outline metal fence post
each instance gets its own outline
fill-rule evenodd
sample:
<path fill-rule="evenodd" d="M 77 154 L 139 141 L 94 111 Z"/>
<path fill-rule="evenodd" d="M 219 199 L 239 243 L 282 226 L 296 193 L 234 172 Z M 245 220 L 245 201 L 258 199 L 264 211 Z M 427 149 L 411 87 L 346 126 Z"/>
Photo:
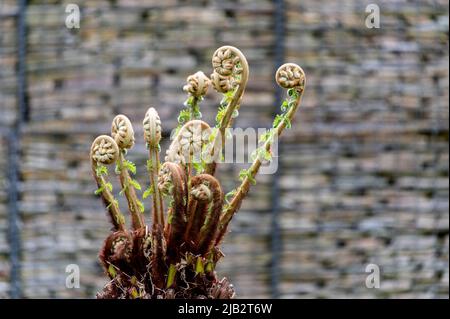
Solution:
<path fill-rule="evenodd" d="M 11 264 L 10 277 L 11 288 L 10 293 L 11 298 L 19 298 L 22 296 L 21 273 L 21 243 L 20 220 L 18 204 L 19 194 L 18 184 L 19 178 L 19 158 L 20 156 L 19 149 L 21 129 L 22 124 L 28 119 L 28 109 L 26 93 L 26 13 L 27 0 L 19 0 L 19 4 L 17 18 L 17 49 L 18 54 L 17 73 L 17 93 L 18 115 L 17 120 L 8 137 L 8 152 L 9 150 L 8 164 L 9 172 L 8 177 L 9 181 L 8 190 L 8 217 L 9 219 L 8 236 L 10 247 L 10 260 Z"/>
<path fill-rule="evenodd" d="M 279 162 L 277 171 L 273 174 L 272 179 L 271 206 L 271 270 L 270 285 L 272 298 L 279 298 L 280 296 L 279 288 L 280 274 L 280 262 L 282 245 L 281 240 L 281 234 L 279 222 L 280 209 L 279 198 L 280 193 L 278 180 L 281 175 L 282 164 Z M 284 63 L 285 55 L 284 41 L 285 31 L 285 5 L 284 0 L 275 0 L 274 31 L 275 29 L 274 58 L 275 70 Z M 273 112 L 276 114 L 279 110 L 276 103 L 282 99 L 282 90 L 277 86 L 274 94 L 275 106 Z M 280 157 L 282 150 L 279 145 L 278 152 L 278 156 Z"/>

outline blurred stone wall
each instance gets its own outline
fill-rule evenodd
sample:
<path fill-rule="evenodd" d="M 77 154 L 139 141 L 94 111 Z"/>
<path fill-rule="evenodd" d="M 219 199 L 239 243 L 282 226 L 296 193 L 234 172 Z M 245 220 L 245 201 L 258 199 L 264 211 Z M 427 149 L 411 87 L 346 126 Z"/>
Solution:
<path fill-rule="evenodd" d="M 302 106 L 292 129 L 282 136 L 278 176 L 259 176 L 258 183 L 234 220 L 223 249 L 226 255 L 219 267 L 221 274 L 231 278 L 240 297 L 271 297 L 275 282 L 280 298 L 319 298 L 448 297 L 449 210 L 448 91 L 448 3 L 444 1 L 374 1 L 381 9 L 381 29 L 367 29 L 364 24 L 366 5 L 373 1 L 303 1 L 285 0 L 284 60 L 299 63 L 307 74 L 307 88 Z M 88 154 L 90 145 L 95 135 L 109 133 L 110 122 L 117 113 L 124 113 L 136 124 L 137 144 L 130 154 L 140 173 L 144 172 L 146 153 L 141 134 L 141 122 L 148 106 L 157 107 L 167 133 L 176 126 L 176 116 L 185 98 L 182 87 L 187 76 L 199 69 L 211 73 L 210 57 L 218 46 L 229 44 L 239 47 L 247 56 L 251 71 L 249 84 L 236 125 L 242 127 L 268 127 L 276 107 L 274 79 L 276 42 L 274 30 L 274 2 L 268 0 L 182 1 L 126 0 L 68 1 L 27 1 L 27 83 L 28 121 L 22 126 L 20 142 L 19 186 L 22 292 L 24 297 L 92 297 L 106 281 L 97 260 L 97 252 L 110 227 L 99 199 L 94 196 L 95 185 L 90 173 Z M 7 196 L 8 135 L 17 118 L 16 38 L 17 4 L 12 0 L 0 2 L 0 170 L 0 297 L 9 296 L 9 258 Z M 70 30 L 65 27 L 65 4 L 78 3 L 82 11 L 81 28 Z M 65 289 L 65 269 L 68 264 L 79 264 L 81 272 L 81 289 Z M 223 165 L 219 173 L 225 189 L 230 191 L 236 184 L 240 166 Z M 372 263 L 381 267 L 381 289 L 366 289 L 366 266 Z M 204 118 L 211 124 L 220 98 L 211 89 L 201 107 Z M 277 220 L 282 236 L 278 247 L 273 241 L 272 197 L 278 198 Z M 148 184 L 144 173 L 137 178 L 142 185 Z M 275 178 L 279 193 L 273 193 Z"/>
<path fill-rule="evenodd" d="M 10 246 L 8 240 L 8 228 L 9 224 L 8 211 L 8 156 L 9 142 L 11 129 L 14 125 L 18 116 L 16 94 L 17 96 L 17 84 L 16 65 L 17 61 L 16 52 L 17 48 L 16 19 L 17 5 L 14 1 L 2 2 L 0 4 L 0 298 L 5 298 L 9 296 L 10 286 Z"/>

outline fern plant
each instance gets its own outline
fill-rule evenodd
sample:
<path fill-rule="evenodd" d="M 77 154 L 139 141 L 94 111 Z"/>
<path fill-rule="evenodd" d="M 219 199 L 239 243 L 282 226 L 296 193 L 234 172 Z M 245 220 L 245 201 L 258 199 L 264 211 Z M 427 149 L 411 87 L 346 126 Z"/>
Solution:
<path fill-rule="evenodd" d="M 102 198 L 113 226 L 111 234 L 107 237 L 99 254 L 100 262 L 110 280 L 98 294 L 98 298 L 230 298 L 235 296 L 233 285 L 225 278 L 219 279 L 215 269 L 218 262 L 223 256 L 220 247 L 232 219 L 239 209 L 251 186 L 256 183 L 255 178 L 262 164 L 271 160 L 271 149 L 276 137 L 289 127 L 299 106 L 305 85 L 305 74 L 298 65 L 290 63 L 282 65 L 276 73 L 276 82 L 288 92 L 281 106 L 281 112 L 274 120 L 272 129 L 261 136 L 262 145 L 254 152 L 252 166 L 240 172 L 241 185 L 224 196 L 220 183 L 214 176 L 217 165 L 221 160 L 227 132 L 238 112 L 248 79 L 249 71 L 247 60 L 240 50 L 231 46 L 225 46 L 216 50 L 212 59 L 213 72 L 209 78 L 201 71 L 188 77 L 184 90 L 189 95 L 178 118 L 179 125 L 162 164 L 160 160 L 161 121 L 156 110 L 149 107 L 143 122 L 144 138 L 148 151 L 147 172 L 150 185 L 144 190 L 134 178 L 136 166 L 125 157 L 135 142 L 133 127 L 125 115 L 117 115 L 112 122 L 111 135 L 101 135 L 94 140 L 90 154 L 93 175 L 99 188 L 94 192 Z M 201 120 L 200 104 L 210 86 L 223 95 L 213 128 Z M 126 197 L 131 218 L 131 229 L 127 229 L 125 217 L 121 211 L 110 181 L 108 166 L 114 164 L 121 188 L 120 194 Z M 145 224 L 144 201 L 151 197 L 151 226 Z M 138 193 L 142 193 L 142 201 L 138 198 Z"/>

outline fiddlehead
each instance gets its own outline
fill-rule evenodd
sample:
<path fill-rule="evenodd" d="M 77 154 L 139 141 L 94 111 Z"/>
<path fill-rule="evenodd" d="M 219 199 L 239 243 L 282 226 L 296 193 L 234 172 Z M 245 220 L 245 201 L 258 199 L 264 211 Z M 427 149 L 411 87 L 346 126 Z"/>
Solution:
<path fill-rule="evenodd" d="M 172 201 L 170 206 L 171 210 L 171 214 L 168 218 L 168 223 L 170 226 L 170 231 L 168 234 L 168 259 L 172 261 L 178 257 L 170 254 L 169 250 L 176 251 L 177 244 L 181 243 L 183 237 L 182 235 L 185 229 L 186 221 L 187 191 L 187 183 L 186 176 L 183 169 L 178 164 L 167 162 L 162 165 L 158 178 L 158 187 L 164 196 L 170 196 Z"/>
<path fill-rule="evenodd" d="M 134 131 L 130 120 L 124 115 L 118 115 L 112 120 L 111 135 L 120 149 L 116 167 L 116 171 L 119 175 L 120 182 L 122 187 L 122 191 L 127 199 L 129 211 L 132 219 L 132 225 L 134 229 L 138 229 L 144 227 L 143 205 L 137 197 L 135 188 L 140 189 L 140 185 L 135 180 L 131 178 L 129 171 L 131 171 L 135 175 L 136 171 L 135 165 L 131 162 L 125 159 L 126 152 L 134 146 L 135 139 L 134 136 Z"/>
<path fill-rule="evenodd" d="M 192 175 L 192 168 L 193 164 L 201 164 L 208 155 L 205 149 L 210 143 L 211 128 L 206 122 L 199 120 L 192 120 L 185 124 L 180 130 L 167 151 L 165 160 L 182 165 L 185 169 L 188 175 Z"/>
<path fill-rule="evenodd" d="M 194 74 L 188 76 L 186 85 L 182 89 L 188 94 L 188 98 L 184 103 L 185 108 L 181 110 L 178 116 L 178 125 L 175 132 L 178 133 L 182 125 L 189 121 L 197 119 L 198 120 L 202 118 L 202 114 L 200 111 L 200 103 L 203 99 L 207 92 L 211 81 L 203 72 L 199 71 Z"/>
<path fill-rule="evenodd" d="M 170 265 L 169 270 L 169 274 L 167 282 L 167 287 L 170 287 L 173 283 L 175 272 L 175 264 L 179 261 L 180 255 L 180 247 L 183 242 L 183 235 L 185 231 L 187 221 L 186 218 L 187 194 L 187 178 L 183 168 L 179 165 L 171 162 L 167 162 L 162 165 L 158 178 L 158 187 L 162 194 L 171 198 L 171 202 L 168 214 L 167 247 L 166 252 L 167 260 Z"/>
<path fill-rule="evenodd" d="M 288 96 L 282 105 L 282 114 L 277 116 L 274 121 L 273 128 L 265 138 L 264 144 L 256 152 L 256 158 L 249 169 L 243 172 L 242 176 L 243 178 L 242 182 L 235 193 L 230 203 L 226 207 L 220 221 L 219 230 L 219 234 L 216 241 L 216 246 L 220 243 L 226 232 L 229 223 L 234 215 L 241 205 L 250 188 L 250 186 L 259 170 L 259 169 L 267 154 L 271 154 L 271 148 L 274 141 L 283 131 L 286 127 L 290 127 L 295 114 L 301 101 L 301 98 L 304 91 L 305 83 L 305 75 L 303 70 L 297 65 L 292 63 L 288 63 L 283 65 L 277 70 L 275 78 L 279 86 L 288 90 Z"/>
<path fill-rule="evenodd" d="M 208 206 L 208 212 L 203 225 L 200 231 L 200 238 L 198 244 L 198 254 L 204 255 L 208 253 L 214 245 L 214 241 L 217 233 L 217 229 L 222 211 L 223 201 L 223 193 L 219 182 L 213 176 L 206 174 L 202 174 L 195 177 L 199 178 L 191 183 L 196 186 L 191 191 L 194 197 L 201 198 L 206 189 L 207 193 L 211 193 L 211 203 L 209 208 Z"/>
<path fill-rule="evenodd" d="M 98 187 L 96 194 L 100 194 L 111 218 L 111 221 L 115 230 L 125 230 L 125 219 L 121 212 L 117 201 L 112 193 L 112 185 L 107 180 L 108 171 L 106 165 L 109 165 L 115 162 L 119 157 L 119 149 L 115 141 L 110 137 L 106 135 L 101 135 L 96 138 L 92 144 L 90 152 L 91 164 L 92 171 Z"/>
<path fill-rule="evenodd" d="M 226 130 L 231 124 L 233 117 L 237 116 L 237 112 L 248 81 L 249 73 L 249 69 L 247 61 L 243 53 L 237 48 L 230 46 L 223 46 L 215 51 L 212 60 L 212 64 L 214 71 L 211 77 L 212 85 L 217 92 L 225 94 L 221 106 L 217 119 L 217 130 L 215 139 L 211 153 L 210 153 L 212 160 L 207 166 L 205 172 L 214 176 L 217 161 L 220 159 L 225 142 Z"/>
<path fill-rule="evenodd" d="M 124 115 L 118 115 L 112 120 L 111 133 L 112 137 L 116 142 L 118 146 L 121 150 L 130 149 L 134 146 L 135 141 L 134 132 L 132 125 L 129 119 Z"/>
<path fill-rule="evenodd" d="M 124 231 L 118 231 L 109 235 L 105 241 L 104 245 L 99 254 L 99 258 L 105 270 L 108 274 L 111 279 L 115 277 L 118 270 L 127 273 L 131 272 L 130 262 L 133 248 L 133 240 L 131 236 L 128 232 Z"/>
<path fill-rule="evenodd" d="M 149 158 L 147 162 L 147 169 L 149 174 L 150 184 L 149 189 L 145 192 L 143 197 L 152 196 L 152 240 L 152 273 L 155 285 L 161 289 L 164 285 L 163 274 L 165 271 L 165 265 L 164 261 L 165 257 L 164 222 L 164 212 L 162 195 L 158 187 L 158 176 L 160 168 L 160 142 L 162 135 L 161 120 L 156 110 L 152 107 L 147 110 L 143 121 L 144 137 L 149 153 Z"/>
<path fill-rule="evenodd" d="M 305 76 L 304 72 L 301 67 L 296 64 L 292 63 L 286 63 L 279 67 L 276 73 L 276 81 L 279 86 L 285 89 L 295 89 L 300 94 L 302 94 L 305 86 Z"/>
<path fill-rule="evenodd" d="M 185 241 L 188 246 L 188 250 L 195 254 L 204 254 L 210 250 L 210 244 L 216 235 L 217 225 L 221 213 L 223 201 L 223 193 L 219 183 L 213 176 L 206 174 L 200 174 L 191 179 L 190 199 L 188 206 L 188 224 L 185 235 Z"/>
<path fill-rule="evenodd" d="M 143 122 L 144 136 L 149 152 L 149 159 L 147 163 L 147 169 L 149 173 L 150 181 L 150 187 L 148 192 L 143 196 L 152 194 L 153 206 L 152 221 L 154 226 L 159 224 L 161 228 L 164 224 L 163 203 L 161 194 L 157 186 L 158 182 L 158 174 L 160 167 L 160 158 L 159 160 L 161 133 L 162 135 L 161 121 L 157 112 L 154 108 L 150 107 L 147 111 Z"/>
<path fill-rule="evenodd" d="M 198 176 L 196 176 L 191 179 L 191 186 L 190 194 L 187 211 L 187 215 L 188 223 L 186 229 L 185 236 L 186 250 L 196 254 L 198 244 L 200 235 L 200 230 L 205 220 L 208 213 L 208 209 L 212 200 L 212 192 L 207 186 L 202 184 L 198 184 Z"/>
<path fill-rule="evenodd" d="M 132 231 L 131 234 L 133 242 L 132 243 L 132 258 L 135 264 L 133 265 L 135 273 L 140 274 L 141 279 L 147 275 L 147 265 L 149 261 L 153 263 L 154 245 L 157 244 L 152 242 L 152 238 L 153 232 L 150 231 L 148 226 L 145 225 L 144 227 Z"/>
<path fill-rule="evenodd" d="M 205 96 L 208 90 L 210 83 L 210 79 L 201 71 L 199 71 L 194 74 L 189 76 L 187 79 L 187 84 L 182 89 L 190 95 L 199 98 Z"/>

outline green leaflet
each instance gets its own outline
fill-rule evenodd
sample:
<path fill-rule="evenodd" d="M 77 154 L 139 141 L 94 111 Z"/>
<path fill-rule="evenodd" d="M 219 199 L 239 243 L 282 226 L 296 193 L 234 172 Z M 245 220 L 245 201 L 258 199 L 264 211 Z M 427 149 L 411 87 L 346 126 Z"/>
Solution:
<path fill-rule="evenodd" d="M 138 182 L 137 180 L 133 179 L 130 178 L 129 183 L 132 186 L 137 190 L 141 190 L 141 186 Z"/>
<path fill-rule="evenodd" d="M 99 177 L 106 175 L 108 175 L 108 171 L 107 167 L 103 165 L 100 165 L 96 167 L 96 175 Z"/>
<path fill-rule="evenodd" d="M 195 271 L 196 274 L 203 274 L 204 272 L 204 267 L 203 262 L 201 257 L 198 257 L 196 262 Z"/>
<path fill-rule="evenodd" d="M 225 198 L 225 202 L 229 203 L 229 201 L 237 192 L 236 188 L 235 190 L 234 188 L 233 190 L 227 193 L 224 198 Z"/>
<path fill-rule="evenodd" d="M 239 173 L 239 178 L 242 182 L 244 180 L 247 174 L 247 170 L 246 169 L 242 169 Z"/>
<path fill-rule="evenodd" d="M 283 120 L 283 115 L 279 114 L 278 113 L 275 117 L 275 118 L 273 122 L 273 128 L 277 128 L 279 125 Z"/>
<path fill-rule="evenodd" d="M 288 129 L 291 128 L 291 123 L 289 118 L 287 114 L 290 109 L 296 106 L 296 99 L 298 96 L 298 94 L 296 90 L 292 89 L 288 91 L 289 99 L 284 100 L 281 106 L 282 114 L 277 114 L 273 122 L 273 128 L 277 128 L 280 124 L 284 122 L 284 123 Z"/>
<path fill-rule="evenodd" d="M 264 147 L 260 147 L 252 153 L 253 160 L 255 160 L 257 158 L 261 161 L 265 161 L 263 160 L 269 161 L 272 159 L 272 155 L 271 155 L 270 151 L 266 150 Z"/>
<path fill-rule="evenodd" d="M 123 166 L 127 169 L 134 175 L 136 174 L 136 165 L 132 162 L 128 160 L 126 160 L 123 162 Z"/>
<path fill-rule="evenodd" d="M 235 90 L 231 90 L 227 92 L 224 95 L 225 98 L 227 103 L 231 102 L 232 99 L 235 93 Z"/>
<path fill-rule="evenodd" d="M 143 213 L 145 211 L 145 207 L 143 203 L 139 200 L 137 198 L 136 202 L 137 200 L 137 204 L 140 212 Z"/>
<path fill-rule="evenodd" d="M 129 171 L 134 175 L 136 174 L 136 165 L 132 162 L 128 160 L 124 160 L 122 164 L 122 166 L 120 161 L 117 161 L 115 167 L 115 172 L 116 174 L 120 174 L 123 168 L 127 169 Z"/>
<path fill-rule="evenodd" d="M 108 272 L 112 278 L 115 278 L 117 275 L 117 273 L 115 268 L 111 263 L 108 268 Z"/>
<path fill-rule="evenodd" d="M 135 287 L 134 286 L 131 290 L 131 295 L 133 299 L 137 299 L 139 296 L 140 298 L 140 296 Z"/>
<path fill-rule="evenodd" d="M 294 98 L 292 99 L 296 99 L 298 98 L 298 94 L 299 94 L 297 90 L 293 88 L 291 89 L 289 89 L 287 93 L 289 97 Z"/>
<path fill-rule="evenodd" d="M 271 152 L 266 150 L 267 149 L 261 149 L 261 153 L 262 153 L 261 157 L 265 160 L 267 161 L 271 161 L 272 160 L 272 156 Z"/>
<path fill-rule="evenodd" d="M 272 136 L 272 134 L 273 130 L 271 129 L 268 130 L 262 134 L 261 133 L 260 140 L 260 141 L 265 142 L 269 140 Z"/>
<path fill-rule="evenodd" d="M 146 165 L 148 173 L 149 171 L 150 173 L 153 169 L 153 164 L 151 160 L 149 159 L 148 158 Z"/>
<path fill-rule="evenodd" d="M 111 202 L 110 202 L 106 208 L 108 209 L 113 205 L 115 205 L 117 208 L 119 205 L 119 204 L 117 200 L 118 199 L 115 199 Z"/>
<path fill-rule="evenodd" d="M 285 121 L 286 128 L 290 129 L 292 127 L 291 122 L 288 116 L 285 116 L 284 119 L 284 123 Z"/>
<path fill-rule="evenodd" d="M 101 187 L 100 187 L 96 190 L 95 190 L 94 194 L 97 195 L 99 195 L 103 192 L 104 188 L 102 185 Z"/>
<path fill-rule="evenodd" d="M 223 97 L 220 103 L 216 117 L 216 127 L 220 127 L 222 123 L 224 117 L 227 111 L 228 107 L 232 100 L 235 94 L 235 90 L 231 90 L 222 95 L 224 96 Z M 239 113 L 238 109 L 236 108 L 233 112 L 232 116 L 230 117 L 234 118 L 238 117 Z"/>
<path fill-rule="evenodd" d="M 173 213 L 170 211 L 168 215 L 168 219 L 167 222 L 168 224 L 172 224 L 173 218 Z"/>
<path fill-rule="evenodd" d="M 111 183 L 109 182 L 107 182 L 104 186 L 110 191 L 114 190 L 113 189 L 113 187 Z"/>
<path fill-rule="evenodd" d="M 214 266 L 213 262 L 208 262 L 205 269 L 207 273 L 209 273 L 213 271 L 214 270 Z"/>
<path fill-rule="evenodd" d="M 174 264 L 171 264 L 169 267 L 167 282 L 167 288 L 171 287 L 174 282 L 175 277 L 176 273 L 176 268 Z"/>
<path fill-rule="evenodd" d="M 142 196 L 143 199 L 145 199 L 150 196 L 153 195 L 154 191 L 154 189 L 152 185 L 148 187 L 144 192 Z"/>
<path fill-rule="evenodd" d="M 216 126 L 218 127 L 220 126 L 223 119 L 225 115 L 227 110 L 227 106 L 225 105 L 220 105 L 216 117 Z"/>
<path fill-rule="evenodd" d="M 199 174 L 203 172 L 205 168 L 205 163 L 203 162 L 195 162 L 194 161 L 193 166 L 197 173 L 199 173 Z"/>
<path fill-rule="evenodd" d="M 191 114 L 189 110 L 185 109 L 184 109 L 180 111 L 178 118 L 178 123 L 182 125 L 183 124 L 190 120 L 190 114 Z"/>
<path fill-rule="evenodd" d="M 123 188 L 122 189 L 119 193 L 120 196 L 124 195 L 124 194 L 128 188 L 129 186 L 128 184 L 124 184 Z"/>
<path fill-rule="evenodd" d="M 253 185 L 257 184 L 256 183 L 256 181 L 249 171 L 245 169 L 242 169 L 239 174 L 239 178 L 242 182 L 245 178 L 248 178 L 249 182 Z"/>
<path fill-rule="evenodd" d="M 187 100 L 183 103 L 186 108 L 181 110 L 179 114 L 177 119 L 179 124 L 177 128 L 176 129 L 176 134 L 177 134 L 182 125 L 189 121 L 193 119 L 201 119 L 202 117 L 199 106 L 199 102 L 204 98 L 197 98 L 193 96 L 189 96 Z"/>
<path fill-rule="evenodd" d="M 292 100 L 288 103 L 288 107 L 291 108 L 295 107 L 296 103 L 297 103 L 296 100 Z"/>

